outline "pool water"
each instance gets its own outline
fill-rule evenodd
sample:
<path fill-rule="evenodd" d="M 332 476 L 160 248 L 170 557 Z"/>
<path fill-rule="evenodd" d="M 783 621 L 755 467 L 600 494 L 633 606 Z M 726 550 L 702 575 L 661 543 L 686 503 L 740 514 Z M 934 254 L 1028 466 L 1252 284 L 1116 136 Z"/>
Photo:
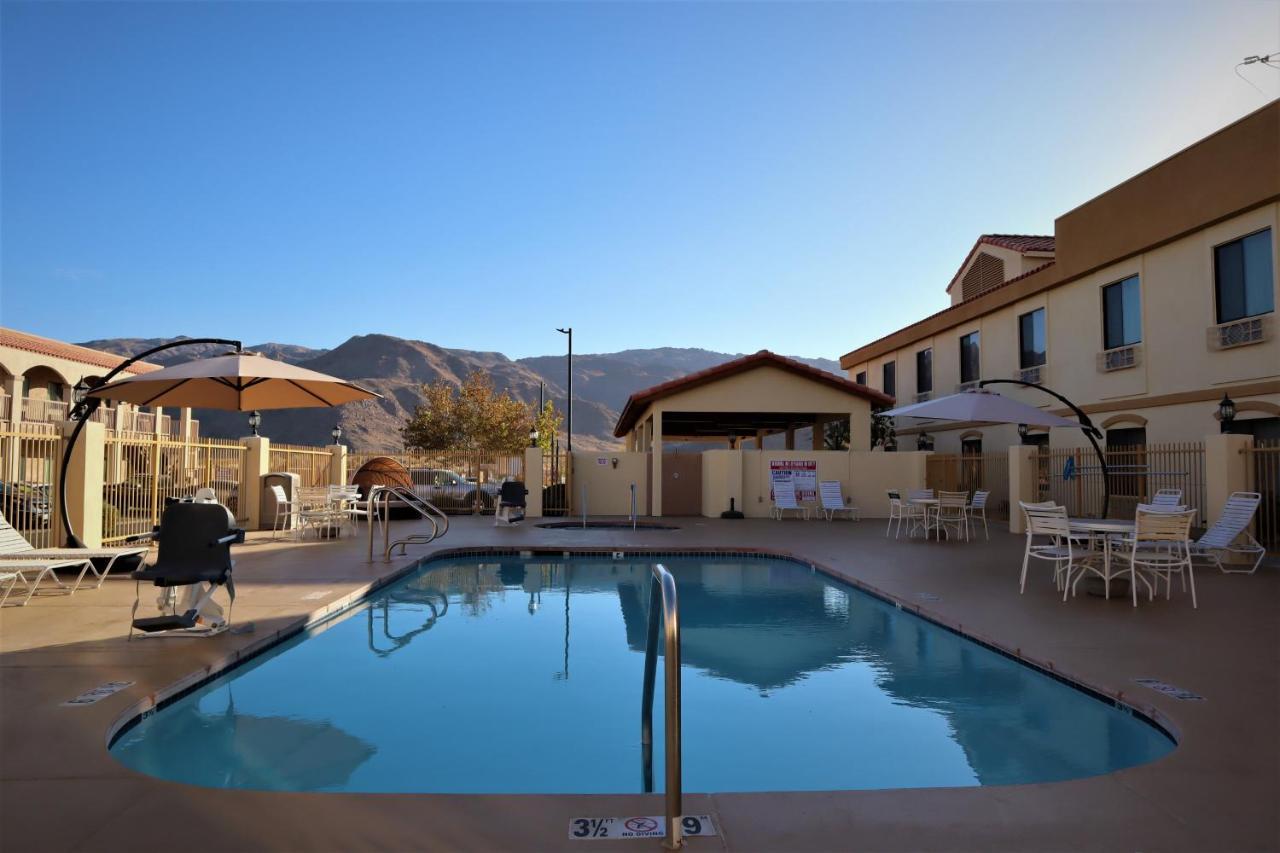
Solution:
<path fill-rule="evenodd" d="M 988 785 L 1053 781 L 1096 775 L 1154 760 L 1174 749 L 1168 736 L 1138 717 L 793 561 L 738 557 L 520 559 L 496 556 L 432 562 L 364 602 L 183 697 L 125 732 L 110 748 L 130 768 L 167 779 L 214 787 L 370 792 L 528 793 L 623 793 L 643 790 L 640 712 L 650 560 L 659 559 L 677 578 L 682 633 L 685 791 L 815 790 Z M 662 669 L 657 677 L 652 778 L 662 785 Z"/>

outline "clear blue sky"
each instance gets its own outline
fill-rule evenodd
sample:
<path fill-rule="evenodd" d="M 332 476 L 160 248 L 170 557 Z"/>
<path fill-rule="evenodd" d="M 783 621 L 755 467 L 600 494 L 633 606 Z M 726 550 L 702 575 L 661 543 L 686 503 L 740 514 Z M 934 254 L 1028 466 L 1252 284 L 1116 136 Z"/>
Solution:
<path fill-rule="evenodd" d="M 112 336 L 215 335 L 333 347 L 353 334 L 379 332 L 519 356 L 563 351 L 553 326 L 572 324 L 580 352 L 669 345 L 833 357 L 945 306 L 944 287 L 979 233 L 1051 233 L 1053 217 L 1280 95 L 1280 72 L 1254 65 L 1243 70 L 1264 96 L 1232 72 L 1242 56 L 1280 51 L 1280 3 L 560 4 L 2 3 L 2 240 L 0 324 L 70 340 Z"/>

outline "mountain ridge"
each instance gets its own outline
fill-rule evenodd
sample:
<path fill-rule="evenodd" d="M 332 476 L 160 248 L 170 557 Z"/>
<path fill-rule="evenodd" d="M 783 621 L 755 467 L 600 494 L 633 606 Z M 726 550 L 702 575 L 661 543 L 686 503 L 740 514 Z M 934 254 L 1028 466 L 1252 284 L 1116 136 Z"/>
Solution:
<path fill-rule="evenodd" d="M 428 342 L 372 332 L 351 337 L 331 350 L 274 342 L 245 347 L 269 357 L 359 383 L 383 395 L 383 400 L 351 404 L 334 409 L 301 409 L 264 412 L 261 432 L 280 442 L 320 445 L 330 443 L 333 425 L 340 425 L 350 446 L 355 450 L 393 452 L 402 449 L 398 428 L 422 400 L 421 386 L 441 379 L 457 386 L 472 371 L 481 370 L 491 377 L 496 388 L 535 406 L 541 393 L 564 409 L 565 355 L 547 355 L 512 359 L 500 352 L 449 348 Z M 742 356 L 697 348 L 661 347 L 604 353 L 574 353 L 574 448 L 586 450 L 617 449 L 621 444 L 611 435 L 619 413 L 629 394 Z M 198 409 L 202 436 L 237 437 L 248 433 L 243 413 Z M 177 338 L 107 338 L 84 342 L 82 346 L 129 356 Z M 159 354 L 147 360 L 165 366 L 225 351 L 223 345 L 195 344 Z M 836 362 L 829 359 L 796 357 L 800 361 L 843 376 Z"/>

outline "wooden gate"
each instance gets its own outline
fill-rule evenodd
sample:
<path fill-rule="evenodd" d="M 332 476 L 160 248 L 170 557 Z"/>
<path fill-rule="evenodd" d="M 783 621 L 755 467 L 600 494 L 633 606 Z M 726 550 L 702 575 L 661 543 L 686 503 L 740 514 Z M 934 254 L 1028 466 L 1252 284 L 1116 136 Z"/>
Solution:
<path fill-rule="evenodd" d="M 664 454 L 662 461 L 662 516 L 700 516 L 702 511 L 702 486 L 701 481 L 702 463 L 701 454 L 695 453 L 684 454 Z"/>

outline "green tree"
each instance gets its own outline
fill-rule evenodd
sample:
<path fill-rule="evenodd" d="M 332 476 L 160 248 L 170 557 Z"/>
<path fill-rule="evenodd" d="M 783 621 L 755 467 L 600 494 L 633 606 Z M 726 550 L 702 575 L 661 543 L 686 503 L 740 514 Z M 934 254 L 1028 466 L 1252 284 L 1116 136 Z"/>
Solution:
<path fill-rule="evenodd" d="M 871 421 L 871 445 L 873 449 L 878 446 L 882 446 L 887 450 L 896 449 L 896 431 L 893 419 L 879 413 L 887 409 L 883 407 L 878 410 L 873 410 Z"/>
<path fill-rule="evenodd" d="M 533 413 L 526 404 L 507 393 L 498 394 L 488 374 L 473 371 L 458 388 L 442 380 L 423 386 L 424 402 L 418 405 L 400 431 L 408 449 L 486 451 L 504 453 L 520 453 L 527 444 L 529 431 L 533 423 Z"/>
<path fill-rule="evenodd" d="M 556 409 L 551 401 L 545 401 L 541 412 L 537 413 L 533 423 L 538 433 L 537 445 L 545 453 L 550 453 L 553 448 L 553 443 L 560 429 L 564 419 L 562 414 Z"/>

